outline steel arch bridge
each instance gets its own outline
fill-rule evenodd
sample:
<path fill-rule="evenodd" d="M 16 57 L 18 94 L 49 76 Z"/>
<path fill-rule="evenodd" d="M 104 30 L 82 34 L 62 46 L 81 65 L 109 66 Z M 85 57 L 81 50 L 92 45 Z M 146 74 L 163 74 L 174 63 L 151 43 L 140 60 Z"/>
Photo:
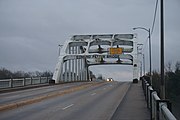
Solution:
<path fill-rule="evenodd" d="M 110 64 L 121 65 L 132 65 L 133 69 L 133 79 L 138 79 L 138 69 L 137 50 L 137 46 L 136 35 L 134 34 L 99 34 L 95 35 L 76 35 L 72 36 L 69 40 L 67 40 L 63 46 L 61 51 L 61 55 L 59 56 L 57 65 L 56 65 L 52 80 L 53 79 L 55 83 L 66 82 L 85 81 L 89 81 L 90 79 L 90 73 L 88 67 L 94 65 L 106 65 Z"/>

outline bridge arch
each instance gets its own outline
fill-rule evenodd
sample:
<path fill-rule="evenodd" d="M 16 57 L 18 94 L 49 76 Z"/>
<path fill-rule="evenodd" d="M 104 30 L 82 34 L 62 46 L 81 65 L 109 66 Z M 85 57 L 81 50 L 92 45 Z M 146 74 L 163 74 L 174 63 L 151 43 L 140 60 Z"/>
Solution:
<path fill-rule="evenodd" d="M 133 71 L 133 79 L 138 79 L 138 71 L 137 50 L 137 42 L 136 38 L 137 38 L 135 34 L 99 34 L 97 35 L 75 35 L 65 42 L 65 44 L 63 45 L 61 54 L 58 59 L 58 62 L 55 68 L 52 79 L 55 80 L 55 83 L 65 82 L 82 81 L 89 81 L 90 77 L 89 66 L 96 65 L 105 65 L 112 64 L 119 65 L 117 64 L 128 65 L 132 65 Z"/>

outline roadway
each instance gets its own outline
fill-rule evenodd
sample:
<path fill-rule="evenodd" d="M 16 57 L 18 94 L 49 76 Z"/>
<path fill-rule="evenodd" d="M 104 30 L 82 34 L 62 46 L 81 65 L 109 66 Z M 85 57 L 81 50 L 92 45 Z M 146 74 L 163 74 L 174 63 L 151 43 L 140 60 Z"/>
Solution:
<path fill-rule="evenodd" d="M 30 99 L 44 95 L 46 95 L 53 92 L 58 91 L 66 90 L 67 89 L 71 88 L 75 86 L 79 86 L 87 83 L 81 82 L 76 82 L 74 83 L 63 84 L 50 86 L 41 87 L 30 89 L 23 90 L 11 92 L 5 93 L 0 94 L 0 105 L 6 104 L 14 102 L 16 102 L 24 100 Z"/>
<path fill-rule="evenodd" d="M 0 112 L 0 119 L 3 120 L 42 120 L 40 119 L 47 120 L 108 120 L 112 117 L 120 103 L 126 94 L 131 84 L 130 82 L 104 82 L 104 83 L 92 86 L 62 95 L 51 98 L 46 99 L 42 101 L 31 104 L 26 105 L 15 109 L 3 111 Z M 26 90 L 15 92 L 10 93 L 0 94 L 1 100 L 0 104 L 6 104 L 14 101 L 18 101 L 31 98 L 35 96 L 36 97 L 52 92 L 66 90 L 64 89 L 69 89 L 75 86 L 78 86 L 86 83 L 73 83 L 69 84 L 65 84 L 60 86 L 59 85 L 55 86 L 50 86 L 28 90 Z"/>

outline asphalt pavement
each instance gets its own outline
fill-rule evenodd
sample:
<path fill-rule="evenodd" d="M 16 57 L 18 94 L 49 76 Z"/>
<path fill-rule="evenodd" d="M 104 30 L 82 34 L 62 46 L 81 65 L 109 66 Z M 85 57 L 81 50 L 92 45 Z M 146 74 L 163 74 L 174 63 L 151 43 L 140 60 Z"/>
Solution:
<path fill-rule="evenodd" d="M 0 96 L 0 105 L 13 103 L 16 102 L 24 100 L 26 100 L 38 97 L 39 96 L 46 95 L 50 93 L 52 93 L 56 91 L 60 91 L 71 88 L 75 86 L 79 86 L 84 84 L 88 84 L 87 83 L 81 82 L 77 82 L 75 83 L 61 84 L 57 85 L 49 86 L 40 87 L 31 89 L 24 89 L 16 91 L 17 90 L 11 91 L 13 92 L 1 93 Z"/>
<path fill-rule="evenodd" d="M 97 86 L 92 86 L 66 94 L 59 96 L 58 96 L 45 100 L 35 103 L 16 108 L 16 109 L 9 110 L 3 111 L 0 112 L 0 120 L 25 120 L 23 119 L 30 120 L 42 120 L 40 119 L 47 120 L 110 120 L 121 102 L 126 94 L 131 84 L 130 82 L 104 82 L 103 84 L 95 85 Z M 20 98 L 21 95 L 25 97 L 26 98 L 25 94 L 31 94 L 31 91 L 27 92 L 28 93 L 17 93 L 15 97 Z M 4 102 L 0 102 L 4 104 L 6 100 L 12 100 L 13 98 L 13 97 L 8 99 L 8 95 L 3 94 L 5 95 L 0 96 L 0 97 L 4 97 Z M 51 91 L 52 93 L 51 89 L 55 89 L 50 87 L 50 88 L 42 90 L 43 91 Z M 60 87 L 56 90 L 62 91 L 60 90 L 64 87 Z M 40 94 L 36 89 L 34 93 Z"/>

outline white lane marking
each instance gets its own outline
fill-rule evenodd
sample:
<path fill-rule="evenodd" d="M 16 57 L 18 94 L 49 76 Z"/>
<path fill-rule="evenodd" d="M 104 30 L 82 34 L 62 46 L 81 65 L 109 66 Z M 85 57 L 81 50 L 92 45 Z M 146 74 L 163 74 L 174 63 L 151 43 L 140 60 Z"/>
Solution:
<path fill-rule="evenodd" d="M 92 96 L 96 94 L 97 93 L 93 93 L 91 94 Z"/>
<path fill-rule="evenodd" d="M 61 109 L 64 110 L 73 106 L 75 104 L 71 104 L 67 106 L 63 108 Z"/>

